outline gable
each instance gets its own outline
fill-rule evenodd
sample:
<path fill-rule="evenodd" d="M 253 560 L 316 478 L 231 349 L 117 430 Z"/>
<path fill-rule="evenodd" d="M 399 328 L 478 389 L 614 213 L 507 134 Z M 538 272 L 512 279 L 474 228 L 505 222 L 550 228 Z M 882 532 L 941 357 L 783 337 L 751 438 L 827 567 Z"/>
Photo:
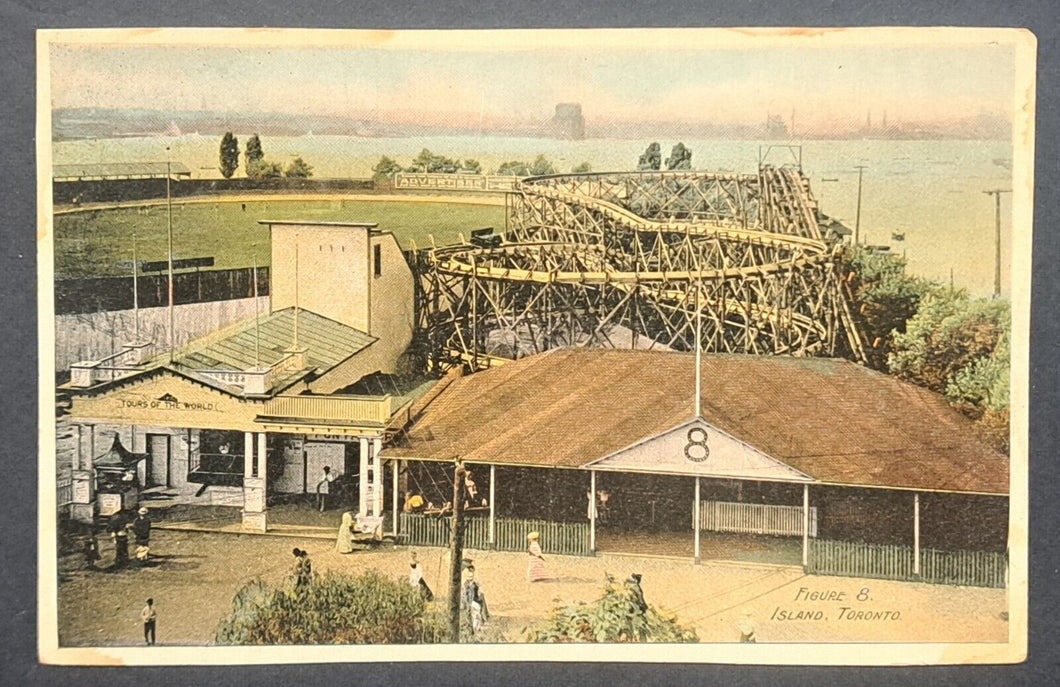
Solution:
<path fill-rule="evenodd" d="M 101 394 L 92 396 L 73 396 L 70 415 L 75 419 L 97 420 L 118 423 L 212 429 L 228 429 L 250 431 L 255 429 L 254 419 L 263 406 L 261 402 L 244 400 L 163 370 L 159 373 L 146 375 L 139 380 L 119 385 Z"/>
<path fill-rule="evenodd" d="M 583 467 L 601 470 L 637 471 L 707 477 L 751 479 L 774 481 L 805 482 L 816 481 L 809 476 L 740 441 L 700 418 L 695 418 L 676 427 L 627 447 Z"/>

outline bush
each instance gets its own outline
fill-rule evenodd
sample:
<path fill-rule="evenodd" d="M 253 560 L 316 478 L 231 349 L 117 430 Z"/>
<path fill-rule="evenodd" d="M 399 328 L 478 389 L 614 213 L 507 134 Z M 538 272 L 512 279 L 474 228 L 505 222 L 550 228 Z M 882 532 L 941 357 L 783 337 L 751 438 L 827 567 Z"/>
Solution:
<path fill-rule="evenodd" d="M 662 613 L 649 604 L 646 610 L 642 610 L 633 587 L 628 583 L 616 583 L 612 576 L 607 575 L 607 582 L 602 596 L 594 602 L 577 604 L 554 609 L 548 627 L 528 632 L 530 641 L 543 643 L 598 642 L 697 642 L 698 638 L 693 628 L 681 625 L 674 615 Z"/>
<path fill-rule="evenodd" d="M 374 570 L 356 576 L 329 573 L 302 587 L 295 586 L 292 581 L 277 589 L 271 589 L 262 581 L 251 581 L 234 596 L 232 613 L 220 623 L 216 634 L 216 643 L 236 645 L 289 644 L 331 644 L 438 643 L 446 640 L 446 626 L 441 615 L 428 612 L 427 605 L 418 590 L 402 581 L 390 580 Z"/>

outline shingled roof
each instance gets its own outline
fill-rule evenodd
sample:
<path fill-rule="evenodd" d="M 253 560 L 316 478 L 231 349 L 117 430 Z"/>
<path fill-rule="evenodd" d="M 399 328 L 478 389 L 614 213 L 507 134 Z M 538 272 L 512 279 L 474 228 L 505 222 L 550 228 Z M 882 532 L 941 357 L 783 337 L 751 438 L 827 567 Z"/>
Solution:
<path fill-rule="evenodd" d="M 703 360 L 702 413 L 706 421 L 760 451 L 826 484 L 997 494 L 1008 494 L 1009 459 L 979 441 L 970 422 L 937 394 L 844 360 L 709 354 Z M 693 417 L 694 355 L 680 353 L 563 348 L 455 380 L 425 408 L 401 445 L 385 449 L 386 456 L 515 465 L 578 468 L 669 429 Z"/>

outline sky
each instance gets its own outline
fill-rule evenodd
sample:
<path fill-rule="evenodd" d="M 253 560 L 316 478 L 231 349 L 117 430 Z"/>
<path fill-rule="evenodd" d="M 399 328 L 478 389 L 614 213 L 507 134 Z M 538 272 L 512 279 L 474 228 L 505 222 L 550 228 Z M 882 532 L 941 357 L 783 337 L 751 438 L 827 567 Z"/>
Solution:
<path fill-rule="evenodd" d="M 796 118 L 797 126 L 821 129 L 864 122 L 870 108 L 876 123 L 886 110 L 889 122 L 941 123 L 988 112 L 1010 119 L 1015 95 L 1015 53 L 1011 44 L 913 45 L 897 46 L 770 46 L 754 49 L 681 44 L 671 49 L 567 45 L 488 50 L 445 49 L 436 42 L 420 50 L 403 41 L 403 47 L 296 47 L 130 44 L 53 44 L 50 51 L 52 108 L 77 107 L 192 111 L 312 113 L 398 121 L 471 125 L 501 121 L 541 121 L 550 117 L 557 102 L 581 102 L 587 123 L 658 121 L 733 123 L 762 122 L 769 113 Z"/>

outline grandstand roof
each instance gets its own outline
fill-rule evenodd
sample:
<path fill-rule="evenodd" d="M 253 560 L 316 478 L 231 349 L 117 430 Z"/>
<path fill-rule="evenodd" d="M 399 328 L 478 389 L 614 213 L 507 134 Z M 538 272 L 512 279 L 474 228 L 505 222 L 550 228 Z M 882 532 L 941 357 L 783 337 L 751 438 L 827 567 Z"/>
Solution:
<path fill-rule="evenodd" d="M 774 356 L 706 355 L 703 368 L 702 415 L 706 422 L 822 484 L 995 494 L 1009 493 L 1009 459 L 978 440 L 972 423 L 937 394 L 848 361 Z M 455 380 L 422 411 L 403 445 L 385 449 L 386 456 L 451 461 L 456 456 L 467 462 L 548 467 L 584 468 L 598 460 L 685 423 L 693 417 L 694 356 L 680 353 L 563 348 Z"/>
<path fill-rule="evenodd" d="M 68 181 L 136 179 L 149 179 L 185 176 L 191 176 L 191 170 L 181 162 L 113 162 L 108 163 L 60 164 L 53 165 L 53 181 L 61 182 Z"/>

